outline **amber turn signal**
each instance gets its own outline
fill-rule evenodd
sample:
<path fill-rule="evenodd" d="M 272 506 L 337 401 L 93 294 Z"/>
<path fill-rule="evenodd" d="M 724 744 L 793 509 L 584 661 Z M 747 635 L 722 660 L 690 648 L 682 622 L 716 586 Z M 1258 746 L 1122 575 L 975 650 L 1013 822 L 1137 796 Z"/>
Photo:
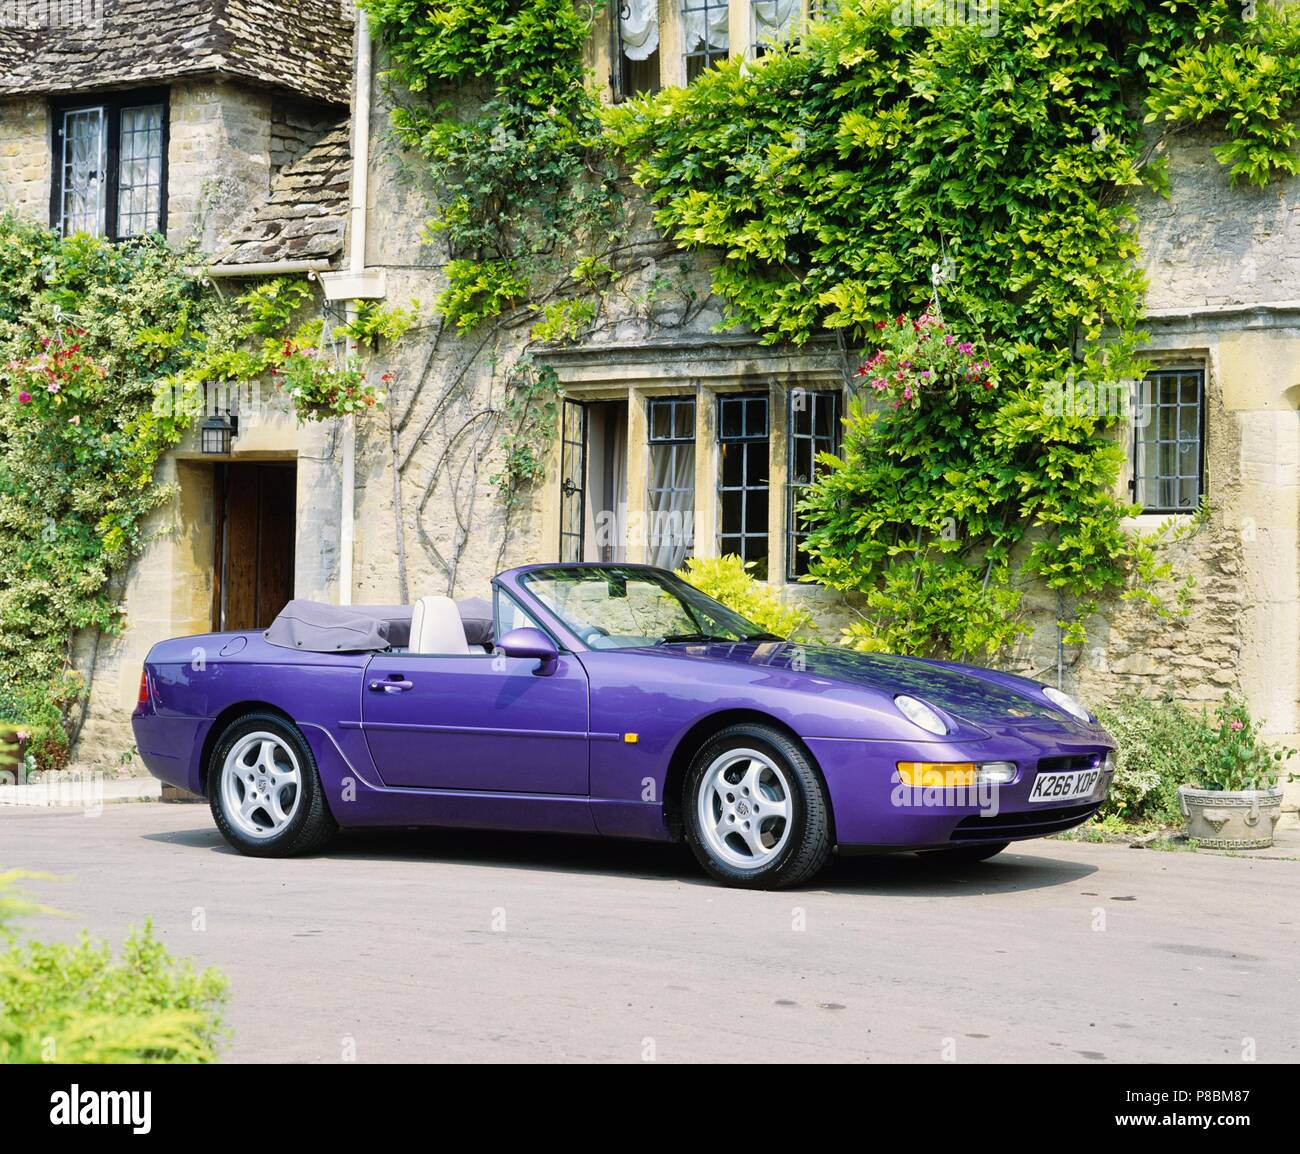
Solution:
<path fill-rule="evenodd" d="M 897 766 L 901 782 L 910 786 L 929 788 L 952 788 L 974 786 L 976 779 L 976 763 L 955 763 L 899 762 Z"/>

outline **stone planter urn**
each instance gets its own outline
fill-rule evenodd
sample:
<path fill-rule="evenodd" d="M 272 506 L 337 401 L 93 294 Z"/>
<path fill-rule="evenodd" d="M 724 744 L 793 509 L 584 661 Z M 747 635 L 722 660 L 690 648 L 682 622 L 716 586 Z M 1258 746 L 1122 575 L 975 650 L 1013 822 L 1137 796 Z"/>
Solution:
<path fill-rule="evenodd" d="M 1178 788 L 1180 809 L 1186 819 L 1185 832 L 1202 846 L 1219 849 L 1246 849 L 1269 848 L 1273 843 L 1273 833 L 1281 814 L 1283 792 L 1281 788 L 1262 790 L 1228 791 L 1206 790 L 1184 785 Z"/>

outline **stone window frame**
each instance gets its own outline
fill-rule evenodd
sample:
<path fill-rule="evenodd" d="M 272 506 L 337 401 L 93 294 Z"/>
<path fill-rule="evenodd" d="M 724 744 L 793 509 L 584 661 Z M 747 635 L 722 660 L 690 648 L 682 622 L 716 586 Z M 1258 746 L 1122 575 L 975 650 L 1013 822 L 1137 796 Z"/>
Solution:
<path fill-rule="evenodd" d="M 695 377 L 684 380 L 643 379 L 618 383 L 562 379 L 566 399 L 579 402 L 626 401 L 628 414 L 627 445 L 627 521 L 630 528 L 649 523 L 649 491 L 652 480 L 649 429 L 649 402 L 654 398 L 695 397 L 696 470 L 693 556 L 706 560 L 720 556 L 721 508 L 719 488 L 721 471 L 718 430 L 719 398 L 730 394 L 769 393 L 768 520 L 769 549 L 767 583 L 773 587 L 814 588 L 815 584 L 789 579 L 788 488 L 790 396 L 797 388 L 809 392 L 839 392 L 841 413 L 847 412 L 849 395 L 841 379 L 793 370 L 714 380 Z M 552 443 L 553 462 L 543 496 L 542 521 L 544 557 L 560 556 L 560 433 L 558 427 Z M 626 563 L 647 563 L 650 544 L 632 537 L 626 544 Z"/>
<path fill-rule="evenodd" d="M 1201 464 L 1200 494 L 1202 501 L 1210 496 L 1212 487 L 1211 462 L 1218 429 L 1215 417 L 1222 393 L 1217 347 L 1218 336 L 1198 325 L 1191 326 L 1181 317 L 1171 321 L 1157 316 L 1148 321 L 1152 326 L 1150 339 L 1139 352 L 1149 370 L 1192 369 L 1202 371 Z M 1135 379 L 1123 381 L 1124 390 L 1118 403 L 1123 406 L 1121 416 L 1110 434 L 1122 450 L 1122 464 L 1113 489 L 1115 497 L 1127 505 L 1136 505 L 1134 470 L 1138 384 Z M 1192 516 L 1196 509 L 1162 513 L 1140 509 L 1124 520 L 1128 528 L 1143 532 L 1152 531 L 1170 518 Z"/>
<path fill-rule="evenodd" d="M 1135 394 L 1132 399 L 1133 420 L 1130 425 L 1127 450 L 1128 488 L 1131 500 L 1141 506 L 1141 516 L 1189 516 L 1195 513 L 1206 495 L 1206 455 L 1209 372 L 1206 362 L 1185 358 L 1157 360 L 1141 380 L 1134 382 Z M 1194 479 L 1196 483 L 1195 501 L 1189 506 L 1148 505 L 1139 487 L 1138 454 L 1143 439 L 1136 424 L 1141 408 L 1141 391 L 1146 383 L 1157 377 L 1163 377 L 1195 375 L 1198 379 L 1198 394 L 1195 404 L 1195 430 L 1196 458 L 1194 474 L 1177 474 L 1175 480 Z M 1181 410 L 1185 407 L 1180 398 L 1175 407 L 1180 410 L 1176 424 L 1176 438 L 1179 443 L 1193 439 L 1181 437 L 1183 416 Z M 1157 400 L 1157 408 L 1164 407 Z"/>
<path fill-rule="evenodd" d="M 659 89 L 687 86 L 687 56 L 684 33 L 683 0 L 658 0 L 659 42 Z M 616 103 L 628 98 L 623 79 L 619 51 L 618 4 L 605 5 L 596 23 L 588 48 L 588 59 L 598 75 L 606 78 L 608 99 Z M 725 58 L 753 60 L 760 55 L 752 0 L 729 0 L 728 45 Z M 833 8 L 834 0 L 799 0 L 800 13 L 795 25 L 796 32 L 821 19 Z M 693 6 L 702 4 L 704 0 L 688 0 Z"/>
<path fill-rule="evenodd" d="M 125 239 L 135 239 L 138 234 L 124 238 L 119 233 L 118 213 L 121 117 L 124 110 L 155 104 L 162 105 L 159 207 L 156 231 L 166 236 L 168 205 L 170 122 L 170 89 L 166 87 L 149 87 L 106 92 L 88 92 L 50 100 L 50 227 L 61 232 L 63 221 L 63 150 L 62 127 L 64 115 L 84 109 L 102 108 L 104 112 L 106 146 L 105 151 L 104 239 L 115 242 Z"/>

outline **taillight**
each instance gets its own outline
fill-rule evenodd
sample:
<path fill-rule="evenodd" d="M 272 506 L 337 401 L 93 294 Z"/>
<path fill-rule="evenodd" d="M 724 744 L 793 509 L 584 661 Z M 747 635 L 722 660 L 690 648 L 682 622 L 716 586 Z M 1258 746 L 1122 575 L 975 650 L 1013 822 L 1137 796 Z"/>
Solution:
<path fill-rule="evenodd" d="M 138 704 L 143 705 L 149 704 L 150 700 L 150 693 L 147 670 L 142 668 L 138 697 Z"/>

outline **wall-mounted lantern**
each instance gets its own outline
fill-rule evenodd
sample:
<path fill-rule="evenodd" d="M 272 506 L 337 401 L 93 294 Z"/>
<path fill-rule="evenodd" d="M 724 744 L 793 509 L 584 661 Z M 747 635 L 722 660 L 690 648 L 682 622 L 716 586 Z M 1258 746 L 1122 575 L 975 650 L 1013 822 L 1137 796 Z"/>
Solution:
<path fill-rule="evenodd" d="M 210 386 L 204 385 L 204 411 L 207 415 L 200 428 L 200 447 L 204 454 L 227 455 L 231 452 L 232 442 L 239 434 L 239 424 L 237 394 L 226 385 L 228 408 L 223 411 L 219 406 L 221 396 L 218 388 L 217 404 L 210 405 L 208 399 Z"/>

